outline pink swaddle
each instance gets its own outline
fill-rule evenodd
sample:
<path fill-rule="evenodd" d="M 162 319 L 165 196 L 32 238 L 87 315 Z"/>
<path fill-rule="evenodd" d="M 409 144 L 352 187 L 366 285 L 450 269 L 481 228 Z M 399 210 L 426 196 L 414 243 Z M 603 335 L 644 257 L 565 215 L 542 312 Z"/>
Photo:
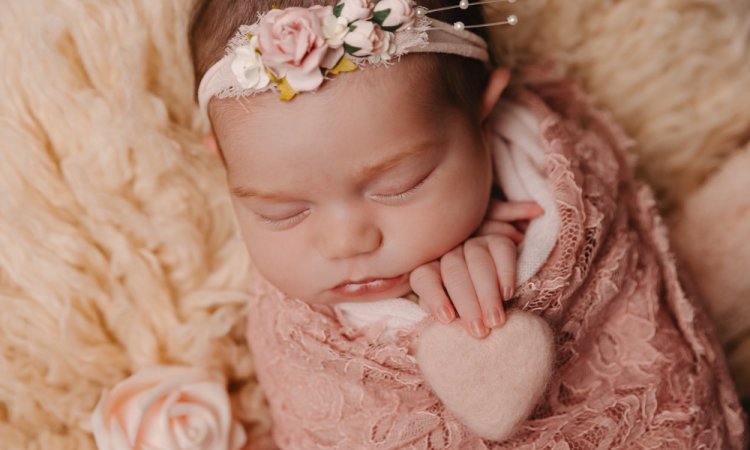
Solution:
<path fill-rule="evenodd" d="M 496 168 L 504 191 L 511 199 L 536 199 L 549 213 L 529 226 L 519 261 L 520 288 L 514 306 L 544 318 L 555 334 L 555 362 L 551 381 L 530 417 L 504 442 L 482 439 L 454 416 L 432 390 L 415 361 L 414 352 L 421 332 L 431 320 L 405 300 L 385 301 L 366 306 L 312 306 L 284 295 L 257 275 L 248 323 L 248 341 L 253 351 L 259 380 L 269 399 L 274 425 L 274 437 L 281 448 L 352 449 L 368 448 L 457 449 L 508 448 L 582 448 L 653 447 L 693 448 L 704 444 L 711 448 L 742 448 L 747 437 L 743 417 L 721 353 L 704 314 L 687 299 L 679 285 L 663 229 L 654 212 L 650 191 L 633 181 L 624 150 L 627 141 L 594 110 L 572 84 L 562 81 L 549 81 L 529 90 L 519 90 L 496 110 L 490 129 L 496 146 Z M 527 151 L 541 142 L 544 154 Z"/>

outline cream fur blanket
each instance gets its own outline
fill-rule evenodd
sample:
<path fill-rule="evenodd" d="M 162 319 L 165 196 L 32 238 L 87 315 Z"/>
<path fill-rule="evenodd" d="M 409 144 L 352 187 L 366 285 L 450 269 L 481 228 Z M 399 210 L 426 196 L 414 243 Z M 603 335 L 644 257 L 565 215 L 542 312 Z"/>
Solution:
<path fill-rule="evenodd" d="M 200 132 L 205 130 L 191 96 L 192 84 L 185 33 L 191 1 L 174 0 L 66 1 L 51 0 L 12 0 L 0 3 L 0 442 L 4 449 L 93 449 L 87 422 L 102 389 L 116 383 L 140 367 L 155 363 L 185 363 L 220 369 L 229 375 L 235 411 L 261 435 L 269 423 L 237 318 L 246 298 L 247 257 L 236 236 L 220 166 L 199 147 Z M 603 106 L 607 106 L 639 142 L 641 172 L 659 187 L 664 199 L 682 199 L 747 138 L 750 124 L 746 95 L 750 81 L 750 5 L 744 0 L 577 0 L 526 0 L 516 3 L 523 25 L 511 29 L 513 40 L 497 35 L 508 61 L 523 60 L 549 52 L 563 58 Z"/>

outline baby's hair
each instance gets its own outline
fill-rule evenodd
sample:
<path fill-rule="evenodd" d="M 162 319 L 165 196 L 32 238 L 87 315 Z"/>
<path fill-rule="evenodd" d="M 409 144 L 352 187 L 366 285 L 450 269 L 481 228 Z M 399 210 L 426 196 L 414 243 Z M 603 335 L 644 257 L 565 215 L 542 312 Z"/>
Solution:
<path fill-rule="evenodd" d="M 241 25 L 255 22 L 258 14 L 276 7 L 283 8 L 294 6 L 307 7 L 318 4 L 335 5 L 339 0 L 312 1 L 308 0 L 199 0 L 194 7 L 189 30 L 189 41 L 195 77 L 195 85 L 194 92 L 197 99 L 197 86 L 207 70 L 223 56 L 227 43 Z M 431 53 L 418 55 L 425 62 L 414 67 L 437 76 L 424 78 L 434 80 L 439 83 L 435 92 L 442 93 L 443 99 L 450 105 L 462 108 L 473 118 L 477 117 L 481 95 L 489 74 L 487 67 L 480 61 L 453 55 Z M 430 17 L 449 23 L 460 21 L 467 25 L 484 24 L 484 18 L 480 7 L 471 7 L 465 10 L 457 9 L 430 13 Z M 458 4 L 455 0 L 418 0 L 418 4 L 430 9 Z M 472 30 L 489 42 L 485 29 L 481 28 Z M 404 55 L 408 58 L 413 55 Z"/>

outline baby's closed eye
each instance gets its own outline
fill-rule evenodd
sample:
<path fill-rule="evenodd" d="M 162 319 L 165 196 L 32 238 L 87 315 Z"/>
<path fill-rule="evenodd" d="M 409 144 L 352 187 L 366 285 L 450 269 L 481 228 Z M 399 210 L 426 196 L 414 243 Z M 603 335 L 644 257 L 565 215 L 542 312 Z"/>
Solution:
<path fill-rule="evenodd" d="M 406 199 L 415 193 L 419 188 L 425 184 L 429 175 L 429 174 L 417 182 L 404 183 L 404 187 L 392 189 L 392 192 L 382 193 L 377 193 L 369 194 L 369 197 L 381 201 L 398 201 Z"/>
<path fill-rule="evenodd" d="M 252 210 L 254 215 L 262 222 L 270 225 L 279 226 L 287 226 L 292 225 L 302 220 L 310 214 L 310 208 L 297 206 L 295 207 L 283 206 L 279 206 L 262 208 Z"/>
<path fill-rule="evenodd" d="M 391 202 L 403 200 L 412 195 L 428 181 L 439 165 L 429 160 L 427 161 L 415 161 L 400 165 L 378 177 L 369 184 L 366 190 L 368 197 L 377 201 Z"/>

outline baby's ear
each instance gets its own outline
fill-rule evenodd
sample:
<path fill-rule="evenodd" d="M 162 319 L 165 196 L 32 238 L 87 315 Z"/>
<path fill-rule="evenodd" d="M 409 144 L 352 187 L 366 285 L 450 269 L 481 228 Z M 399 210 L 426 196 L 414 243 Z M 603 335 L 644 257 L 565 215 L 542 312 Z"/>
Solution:
<path fill-rule="evenodd" d="M 214 133 L 208 133 L 204 135 L 202 140 L 205 147 L 208 151 L 218 157 L 221 156 L 219 152 L 218 145 Z"/>
<path fill-rule="evenodd" d="M 494 68 L 490 74 L 487 84 L 483 93 L 482 100 L 481 121 L 484 121 L 492 112 L 495 106 L 500 99 L 502 93 L 505 89 L 507 87 L 510 76 L 510 71 L 505 68 Z"/>

